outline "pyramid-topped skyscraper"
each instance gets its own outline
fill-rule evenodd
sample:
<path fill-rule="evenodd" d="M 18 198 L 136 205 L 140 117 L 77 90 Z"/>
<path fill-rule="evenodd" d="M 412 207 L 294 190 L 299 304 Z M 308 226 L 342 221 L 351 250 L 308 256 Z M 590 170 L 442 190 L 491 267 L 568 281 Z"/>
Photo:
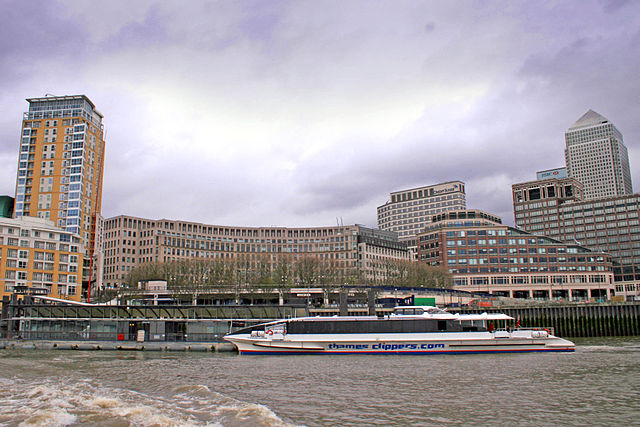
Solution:
<path fill-rule="evenodd" d="M 623 137 L 619 130 L 607 119 L 593 110 L 589 110 L 572 125 L 565 133 L 565 140 L 566 144 L 565 153 L 568 176 L 576 179 L 583 185 L 584 199 L 594 199 L 629 194 L 633 193 L 627 149 L 623 142 Z"/>

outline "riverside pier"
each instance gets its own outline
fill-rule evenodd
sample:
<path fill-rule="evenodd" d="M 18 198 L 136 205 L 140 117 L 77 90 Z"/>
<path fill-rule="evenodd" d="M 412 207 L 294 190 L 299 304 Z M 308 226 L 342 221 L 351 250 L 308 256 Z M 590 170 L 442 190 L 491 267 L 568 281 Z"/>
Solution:
<path fill-rule="evenodd" d="M 337 304 L 311 306 L 306 304 L 222 305 L 102 305 L 54 303 L 35 300 L 18 300 L 4 301 L 2 311 L 2 330 L 0 334 L 0 348 L 145 351 L 207 351 L 214 352 L 235 351 L 235 346 L 222 340 L 225 334 L 244 327 L 277 319 L 306 316 L 361 315 L 385 315 L 393 309 L 387 304 L 380 304 L 372 291 L 358 301 L 352 300 L 347 292 L 341 292 Z M 471 304 L 451 304 L 449 311 L 465 313 L 500 312 L 511 316 L 524 327 L 551 327 L 558 336 L 568 337 L 640 336 L 640 302 L 569 303 L 529 301 L 515 305 L 511 299 L 470 299 Z M 422 300 L 416 297 L 415 304 L 423 304 Z"/>

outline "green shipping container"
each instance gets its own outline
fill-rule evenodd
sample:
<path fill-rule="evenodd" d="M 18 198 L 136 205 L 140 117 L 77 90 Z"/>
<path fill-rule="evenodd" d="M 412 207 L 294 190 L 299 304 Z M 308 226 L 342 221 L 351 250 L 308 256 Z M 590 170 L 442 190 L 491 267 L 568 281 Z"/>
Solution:
<path fill-rule="evenodd" d="M 419 306 L 435 306 L 436 304 L 435 299 L 436 301 L 435 297 L 414 297 L 414 305 Z"/>

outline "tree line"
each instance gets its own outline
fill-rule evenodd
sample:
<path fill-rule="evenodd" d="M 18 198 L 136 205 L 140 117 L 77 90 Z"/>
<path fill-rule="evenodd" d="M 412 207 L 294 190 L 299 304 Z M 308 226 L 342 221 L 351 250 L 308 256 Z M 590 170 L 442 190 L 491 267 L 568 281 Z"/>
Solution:
<path fill-rule="evenodd" d="M 282 293 L 292 287 L 317 287 L 328 288 L 341 285 L 360 284 L 383 286 L 401 286 L 431 288 L 451 288 L 453 284 L 452 276 L 446 269 L 408 260 L 394 260 L 378 261 L 372 268 L 364 269 L 354 266 L 346 266 L 337 260 L 323 260 L 309 256 L 295 258 L 289 255 L 281 255 L 273 258 L 265 257 L 256 259 L 240 256 L 234 259 L 219 259 L 211 260 L 193 259 L 165 262 L 152 262 L 139 265 L 127 274 L 126 285 L 130 288 L 137 287 L 138 282 L 150 280 L 165 280 L 169 289 L 176 291 L 182 290 L 193 292 L 218 289 L 258 286 L 278 288 Z"/>

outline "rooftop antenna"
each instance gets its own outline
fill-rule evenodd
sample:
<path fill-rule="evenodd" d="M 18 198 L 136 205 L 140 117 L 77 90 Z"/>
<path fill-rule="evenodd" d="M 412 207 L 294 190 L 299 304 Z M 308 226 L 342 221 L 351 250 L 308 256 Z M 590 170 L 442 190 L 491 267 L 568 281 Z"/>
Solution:
<path fill-rule="evenodd" d="M 46 93 L 45 96 L 46 97 L 56 97 L 56 95 L 50 93 Z"/>

